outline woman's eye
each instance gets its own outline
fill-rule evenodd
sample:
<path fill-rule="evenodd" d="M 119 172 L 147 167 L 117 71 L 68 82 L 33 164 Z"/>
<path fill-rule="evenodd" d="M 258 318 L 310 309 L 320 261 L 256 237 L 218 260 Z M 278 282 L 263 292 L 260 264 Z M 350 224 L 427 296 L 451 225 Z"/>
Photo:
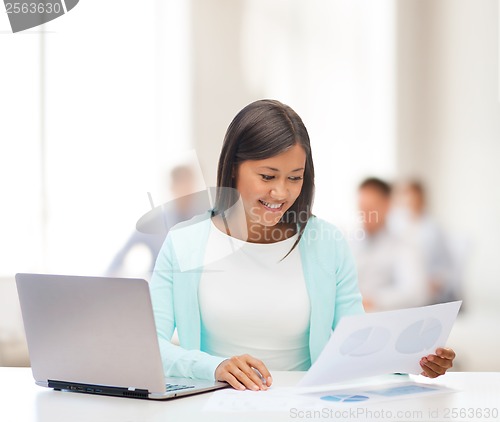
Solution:
<path fill-rule="evenodd" d="M 303 179 L 303 177 L 302 176 L 299 176 L 295 177 L 290 177 L 289 179 L 292 181 L 299 181 Z"/>
<path fill-rule="evenodd" d="M 266 174 L 261 174 L 262 179 L 268 181 L 268 180 L 272 180 L 274 177 L 275 176 L 264 175 Z"/>

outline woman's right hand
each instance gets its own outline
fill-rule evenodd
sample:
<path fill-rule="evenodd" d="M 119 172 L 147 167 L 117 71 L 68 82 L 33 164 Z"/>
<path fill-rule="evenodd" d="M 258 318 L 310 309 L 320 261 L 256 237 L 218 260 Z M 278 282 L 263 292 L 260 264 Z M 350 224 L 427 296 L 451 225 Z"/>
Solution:
<path fill-rule="evenodd" d="M 219 381 L 226 381 L 234 388 L 240 390 L 250 389 L 255 391 L 260 390 L 266 390 L 272 384 L 272 378 L 268 370 L 263 362 L 247 354 L 244 355 L 234 356 L 221 362 L 215 371 L 215 379 Z"/>

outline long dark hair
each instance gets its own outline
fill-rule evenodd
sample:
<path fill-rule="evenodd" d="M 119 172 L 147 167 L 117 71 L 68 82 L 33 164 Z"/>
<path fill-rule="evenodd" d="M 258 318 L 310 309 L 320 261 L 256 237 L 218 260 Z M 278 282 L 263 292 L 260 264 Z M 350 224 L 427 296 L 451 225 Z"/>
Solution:
<path fill-rule="evenodd" d="M 314 196 L 314 169 L 309 136 L 306 128 L 298 114 L 290 107 L 278 101 L 265 99 L 254 102 L 248 105 L 239 112 L 230 124 L 227 130 L 219 159 L 217 179 L 217 191 L 213 215 L 222 214 L 236 202 L 237 196 L 235 178 L 232 177 L 239 163 L 248 160 L 260 160 L 270 158 L 286 151 L 298 144 L 305 150 L 306 160 L 301 193 L 294 203 L 281 218 L 280 222 L 297 223 L 298 238 L 289 253 L 294 249 L 301 237 L 308 220 L 312 214 L 312 207 Z M 234 188 L 232 189 L 218 189 L 220 188 Z"/>

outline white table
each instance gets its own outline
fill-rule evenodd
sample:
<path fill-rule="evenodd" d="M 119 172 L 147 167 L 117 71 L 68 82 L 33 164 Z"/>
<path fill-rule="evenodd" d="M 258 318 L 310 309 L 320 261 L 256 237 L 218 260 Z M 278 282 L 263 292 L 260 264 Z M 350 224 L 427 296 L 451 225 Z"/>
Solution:
<path fill-rule="evenodd" d="M 302 421 L 339 420 L 332 417 L 299 417 L 300 409 L 287 412 L 255 412 L 241 413 L 207 412 L 202 410 L 211 393 L 161 402 L 101 396 L 55 391 L 35 385 L 29 368 L 0 368 L 0 421 L 7 422 L 145 422 L 235 421 L 239 422 L 252 421 Z M 448 421 L 455 420 L 500 421 L 500 417 L 452 418 L 453 408 L 458 415 L 461 410 L 495 408 L 500 412 L 500 372 L 469 373 L 452 372 L 431 382 L 460 391 L 455 393 L 377 403 L 365 407 L 366 411 L 362 417 L 350 417 L 345 420 L 354 421 L 381 420 L 386 421 Z M 300 372 L 280 372 L 274 371 L 273 376 L 275 386 L 293 386 L 304 374 Z M 392 418 L 380 418 L 381 410 L 386 415 L 392 411 Z M 398 411 L 408 412 L 401 417 L 397 418 Z M 373 412 L 370 419 L 369 411 Z"/>

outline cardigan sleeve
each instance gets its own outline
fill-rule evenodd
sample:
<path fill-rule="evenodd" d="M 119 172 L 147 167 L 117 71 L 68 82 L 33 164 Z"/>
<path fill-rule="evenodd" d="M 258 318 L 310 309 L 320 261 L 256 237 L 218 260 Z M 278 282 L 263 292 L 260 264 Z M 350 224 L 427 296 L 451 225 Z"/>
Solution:
<path fill-rule="evenodd" d="M 171 238 L 168 234 L 158 256 L 150 284 L 150 290 L 159 344 L 165 376 L 181 377 L 214 380 L 216 367 L 226 358 L 213 356 L 199 350 L 189 350 L 177 345 L 171 343 L 171 339 L 176 326 L 175 317 L 174 288 L 175 274 L 179 272 L 175 260 Z"/>

